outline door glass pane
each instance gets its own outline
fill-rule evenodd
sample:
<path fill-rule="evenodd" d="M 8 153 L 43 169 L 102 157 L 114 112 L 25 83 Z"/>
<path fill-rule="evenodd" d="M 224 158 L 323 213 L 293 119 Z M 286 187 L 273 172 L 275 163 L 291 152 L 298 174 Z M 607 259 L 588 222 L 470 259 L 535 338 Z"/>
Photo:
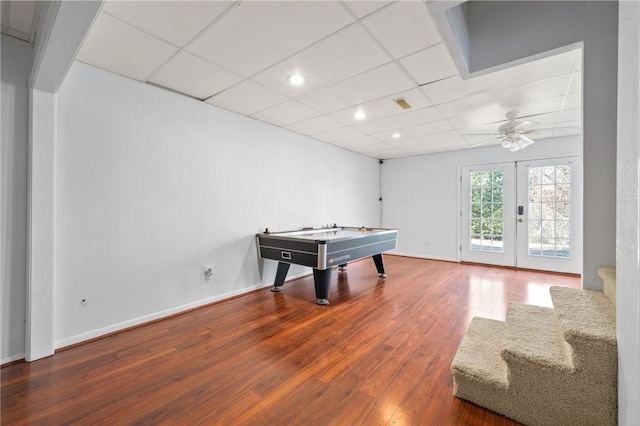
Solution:
<path fill-rule="evenodd" d="M 528 213 L 528 255 L 536 256 L 570 258 L 570 247 L 570 168 L 567 164 L 554 166 L 534 167 L 529 168 L 528 178 L 529 198 Z"/>
<path fill-rule="evenodd" d="M 469 247 L 470 251 L 478 251 L 503 252 L 503 186 L 504 170 L 486 170 L 484 171 L 471 171 L 470 175 L 471 185 L 471 212 L 469 225 L 471 238 Z"/>

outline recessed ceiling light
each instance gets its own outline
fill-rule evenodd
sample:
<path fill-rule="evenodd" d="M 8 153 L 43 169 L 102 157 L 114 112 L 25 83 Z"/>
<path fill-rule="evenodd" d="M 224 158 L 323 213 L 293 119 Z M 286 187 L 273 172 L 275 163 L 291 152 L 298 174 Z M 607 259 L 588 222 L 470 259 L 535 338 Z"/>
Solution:
<path fill-rule="evenodd" d="M 365 118 L 366 116 L 366 114 L 362 111 L 358 111 L 354 114 L 354 118 L 361 120 Z"/>
<path fill-rule="evenodd" d="M 400 138 L 401 135 L 399 134 L 401 133 L 395 132 L 392 134 L 392 138 L 396 139 Z"/>
<path fill-rule="evenodd" d="M 304 83 L 305 79 L 303 75 L 299 74 L 294 74 L 290 76 L 289 77 L 289 82 L 294 85 L 300 85 Z"/>

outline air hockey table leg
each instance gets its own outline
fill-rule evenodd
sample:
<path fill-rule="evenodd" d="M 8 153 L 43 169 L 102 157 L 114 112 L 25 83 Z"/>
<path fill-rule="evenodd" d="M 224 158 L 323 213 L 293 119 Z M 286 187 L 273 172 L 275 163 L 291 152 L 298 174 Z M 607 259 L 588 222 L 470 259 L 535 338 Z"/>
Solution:
<path fill-rule="evenodd" d="M 329 303 L 328 299 L 330 291 L 330 287 L 331 275 L 332 269 L 330 268 L 323 270 L 319 270 L 314 267 L 313 271 L 315 290 L 317 299 L 315 304 L 322 305 L 328 305 Z"/>
<path fill-rule="evenodd" d="M 387 277 L 384 266 L 383 257 L 381 253 L 373 256 L 372 257 L 375 263 L 379 277 L 385 278 Z"/>
<path fill-rule="evenodd" d="M 290 266 L 290 264 L 279 261 L 274 282 L 274 287 L 270 290 L 273 292 L 281 292 L 286 276 Z"/>

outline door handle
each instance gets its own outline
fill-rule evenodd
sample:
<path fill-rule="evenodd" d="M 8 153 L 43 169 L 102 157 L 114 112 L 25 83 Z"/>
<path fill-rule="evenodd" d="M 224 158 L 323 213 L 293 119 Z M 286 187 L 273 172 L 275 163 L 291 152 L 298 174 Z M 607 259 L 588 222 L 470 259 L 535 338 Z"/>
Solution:
<path fill-rule="evenodd" d="M 518 222 L 523 222 L 523 218 L 518 218 Z"/>

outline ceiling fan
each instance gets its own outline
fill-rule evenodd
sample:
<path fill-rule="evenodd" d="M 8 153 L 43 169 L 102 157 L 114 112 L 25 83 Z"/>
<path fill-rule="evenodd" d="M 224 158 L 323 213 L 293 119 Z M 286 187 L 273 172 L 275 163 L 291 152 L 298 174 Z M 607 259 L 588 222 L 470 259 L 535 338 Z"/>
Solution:
<path fill-rule="evenodd" d="M 536 142 L 531 136 L 535 134 L 534 129 L 539 123 L 534 121 L 516 119 L 519 112 L 515 110 L 511 110 L 506 115 L 507 121 L 498 127 L 498 133 L 486 133 L 481 135 L 493 135 L 495 137 L 487 141 L 474 145 L 474 147 L 480 146 L 491 142 L 496 139 L 502 139 L 501 146 L 513 152 L 523 149 Z M 468 134 L 471 135 L 478 135 L 480 134 Z"/>
<path fill-rule="evenodd" d="M 536 142 L 528 136 L 534 133 L 532 129 L 540 123 L 526 120 L 524 121 L 515 120 L 519 111 L 512 110 L 507 113 L 506 116 L 509 121 L 501 125 L 498 129 L 502 139 L 501 143 L 502 147 L 511 151 L 518 151 Z"/>

